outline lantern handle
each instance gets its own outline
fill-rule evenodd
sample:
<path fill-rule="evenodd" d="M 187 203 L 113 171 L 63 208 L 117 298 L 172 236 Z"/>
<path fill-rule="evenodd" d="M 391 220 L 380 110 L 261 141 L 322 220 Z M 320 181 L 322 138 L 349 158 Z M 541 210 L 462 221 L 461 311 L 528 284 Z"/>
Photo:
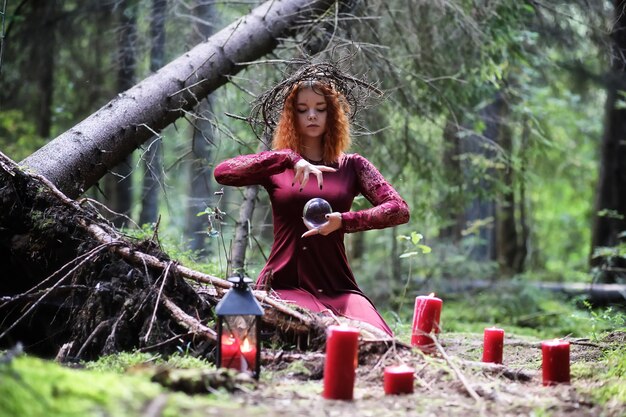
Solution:
<path fill-rule="evenodd" d="M 232 283 L 233 283 L 235 288 L 242 289 L 243 289 L 247 288 L 249 284 L 253 282 L 253 280 L 248 277 L 246 277 L 242 274 L 238 274 L 240 275 L 229 277 L 227 280 Z"/>

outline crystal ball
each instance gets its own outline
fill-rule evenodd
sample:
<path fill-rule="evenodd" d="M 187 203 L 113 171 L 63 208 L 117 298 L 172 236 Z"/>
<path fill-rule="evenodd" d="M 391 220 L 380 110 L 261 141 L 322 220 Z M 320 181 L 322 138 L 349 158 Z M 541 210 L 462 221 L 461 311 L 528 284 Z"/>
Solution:
<path fill-rule="evenodd" d="M 304 207 L 303 214 L 303 219 L 304 223 L 309 229 L 313 229 L 319 227 L 328 221 L 325 216 L 326 214 L 330 214 L 332 211 L 330 204 L 325 200 L 321 198 L 313 198 L 306 203 Z"/>

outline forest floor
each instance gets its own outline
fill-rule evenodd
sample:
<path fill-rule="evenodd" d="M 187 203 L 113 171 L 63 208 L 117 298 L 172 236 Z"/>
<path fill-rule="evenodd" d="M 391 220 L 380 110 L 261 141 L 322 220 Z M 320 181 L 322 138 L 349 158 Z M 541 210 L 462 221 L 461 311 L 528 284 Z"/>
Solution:
<path fill-rule="evenodd" d="M 479 361 L 482 354 L 482 335 L 470 334 L 450 334 L 441 336 L 441 344 L 448 358 L 439 355 L 429 356 L 415 350 L 392 349 L 383 354 L 361 352 L 353 402 L 321 400 L 322 384 L 320 371 L 323 364 L 323 355 L 313 357 L 297 365 L 288 365 L 279 361 L 266 367 L 277 377 L 262 381 L 258 389 L 248 394 L 235 397 L 242 407 L 263 407 L 265 415 L 332 416 L 348 415 L 371 416 L 404 416 L 408 415 L 433 416 L 626 416 L 626 404 L 614 398 L 601 405 L 593 393 L 595 388 L 608 382 L 603 376 L 607 371 L 606 352 L 626 341 L 626 333 L 615 333 L 596 343 L 585 340 L 571 340 L 572 384 L 545 388 L 541 381 L 541 349 L 539 341 L 526 338 L 507 337 L 504 366 L 484 366 Z M 383 393 L 383 367 L 403 363 L 416 368 L 415 393 L 407 395 L 387 396 Z"/>
<path fill-rule="evenodd" d="M 425 355 L 418 351 L 399 347 L 381 350 L 379 345 L 361 344 L 353 401 L 326 400 L 322 398 L 324 353 L 264 350 L 262 374 L 259 382 L 241 381 L 231 384 L 232 392 L 222 389 L 202 389 L 194 395 L 182 393 L 179 389 L 198 391 L 198 384 L 177 383 L 178 390 L 166 389 L 153 381 L 163 380 L 163 365 L 157 365 L 150 360 L 124 368 L 121 374 L 104 365 L 106 372 L 83 369 L 69 369 L 50 362 L 27 363 L 25 358 L 17 357 L 0 365 L 0 416 L 116 416 L 219 416 L 224 415 L 276 417 L 285 415 L 294 416 L 481 416 L 596 416 L 617 417 L 626 416 L 626 385 L 623 381 L 626 332 L 613 332 L 597 341 L 571 339 L 571 384 L 544 388 L 541 382 L 541 350 L 539 340 L 523 337 L 507 336 L 504 352 L 504 366 L 481 365 L 482 335 L 457 333 L 441 334 L 440 341 L 446 355 Z M 386 396 L 383 391 L 383 370 L 385 366 L 403 363 L 416 368 L 415 393 L 401 396 Z M 181 379 L 196 379 L 204 370 L 196 368 Z M 181 369 L 169 364 L 166 373 L 174 374 Z"/>

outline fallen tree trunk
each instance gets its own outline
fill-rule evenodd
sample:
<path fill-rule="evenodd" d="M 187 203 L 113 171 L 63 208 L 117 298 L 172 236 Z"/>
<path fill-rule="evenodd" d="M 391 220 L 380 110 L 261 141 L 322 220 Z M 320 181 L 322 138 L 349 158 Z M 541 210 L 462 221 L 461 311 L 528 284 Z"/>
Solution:
<path fill-rule="evenodd" d="M 296 27 L 310 25 L 333 4 L 336 0 L 272 0 L 263 4 L 208 39 L 125 92 L 120 94 L 102 108 L 25 159 L 22 164 L 46 177 L 71 199 L 79 196 L 140 145 L 193 108 L 206 96 L 228 81 L 228 77 L 237 73 L 252 61 L 266 54 L 275 48 L 281 37 L 289 36 Z"/>
<path fill-rule="evenodd" d="M 216 335 L 213 329 L 214 307 L 231 285 L 228 281 L 184 267 L 161 251 L 155 240 L 137 241 L 122 235 L 114 228 L 108 225 L 92 207 L 70 199 L 57 189 L 43 176 L 26 172 L 0 152 L 0 258 L 8 260 L 0 284 L 0 347 L 8 347 L 22 341 L 28 351 L 68 359 L 86 359 L 121 350 L 154 348 L 161 352 L 172 352 L 182 343 L 210 353 L 214 347 Z M 324 341 L 324 319 L 305 311 L 299 311 L 263 292 L 255 292 L 267 313 L 263 317 L 264 326 L 271 335 L 305 336 L 310 340 Z"/>
<path fill-rule="evenodd" d="M 540 282 L 514 283 L 509 281 L 497 282 L 482 280 L 465 281 L 461 280 L 447 280 L 443 285 L 439 292 L 447 294 L 466 293 L 469 291 L 480 291 L 485 290 L 496 291 L 509 290 L 516 286 L 525 285 L 552 292 L 561 293 L 569 297 L 585 296 L 589 301 L 595 304 L 626 304 L 626 285 L 622 284 L 582 283 L 554 282 Z"/>

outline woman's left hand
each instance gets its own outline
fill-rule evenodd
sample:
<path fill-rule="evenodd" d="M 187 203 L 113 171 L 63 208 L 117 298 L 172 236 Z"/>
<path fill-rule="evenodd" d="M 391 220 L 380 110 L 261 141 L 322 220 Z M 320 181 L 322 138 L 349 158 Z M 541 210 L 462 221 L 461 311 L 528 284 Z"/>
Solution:
<path fill-rule="evenodd" d="M 327 235 L 335 231 L 340 229 L 342 226 L 342 220 L 341 213 L 337 212 L 334 212 L 326 215 L 327 222 L 316 228 L 312 228 L 306 232 L 301 236 L 302 238 L 317 235 Z"/>

